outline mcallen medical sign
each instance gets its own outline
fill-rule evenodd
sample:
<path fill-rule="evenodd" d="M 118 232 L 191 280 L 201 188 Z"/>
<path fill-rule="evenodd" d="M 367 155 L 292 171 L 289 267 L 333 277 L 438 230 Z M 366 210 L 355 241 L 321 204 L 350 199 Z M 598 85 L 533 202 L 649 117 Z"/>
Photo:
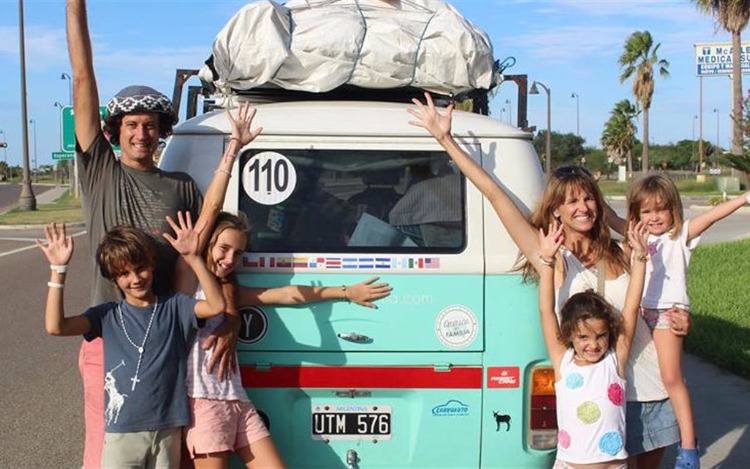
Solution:
<path fill-rule="evenodd" d="M 732 75 L 732 43 L 724 42 L 726 43 L 698 43 L 694 45 L 695 53 L 696 76 L 727 75 Z M 743 41 L 741 49 L 741 65 L 743 74 L 750 73 L 750 43 Z"/>

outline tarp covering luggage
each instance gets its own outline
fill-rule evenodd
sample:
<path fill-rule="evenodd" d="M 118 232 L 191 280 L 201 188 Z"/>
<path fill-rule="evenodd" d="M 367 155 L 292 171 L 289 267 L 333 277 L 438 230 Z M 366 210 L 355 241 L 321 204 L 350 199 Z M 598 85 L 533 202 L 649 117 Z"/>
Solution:
<path fill-rule="evenodd" d="M 327 92 L 345 84 L 374 89 L 416 87 L 442 94 L 458 94 L 476 89 L 492 89 L 502 78 L 495 72 L 492 47 L 488 36 L 446 3 L 430 0 L 329 0 L 317 1 L 291 0 L 283 5 L 267 0 L 248 4 L 235 14 L 218 34 L 212 46 L 212 57 L 201 70 L 200 78 L 224 92 L 274 86 L 294 91 Z"/>

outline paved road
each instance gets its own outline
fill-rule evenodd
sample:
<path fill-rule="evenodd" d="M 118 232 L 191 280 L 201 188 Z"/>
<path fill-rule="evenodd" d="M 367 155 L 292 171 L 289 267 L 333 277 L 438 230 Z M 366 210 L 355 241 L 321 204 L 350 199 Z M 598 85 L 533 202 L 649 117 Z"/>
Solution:
<path fill-rule="evenodd" d="M 16 205 L 20 196 L 21 186 L 17 184 L 12 184 L 2 183 L 0 186 L 0 213 L 2 213 Z M 51 185 L 40 185 L 32 184 L 32 190 L 37 196 L 54 187 Z"/>
<path fill-rule="evenodd" d="M 0 319 L 3 325 L 0 329 L 1 358 L 0 363 L 0 389 L 4 390 L 0 404 L 0 468 L 79 467 L 83 430 L 81 411 L 82 391 L 77 369 L 77 356 L 80 338 L 56 338 L 45 335 L 42 321 L 48 265 L 31 241 L 42 234 L 40 230 L 2 230 L 0 234 Z M 694 403 L 696 423 L 704 450 L 701 460 L 704 469 L 739 469 L 747 467 L 750 460 L 750 382 L 724 372 L 694 357 L 687 356 L 685 372 Z M 86 235 L 76 237 L 76 248 L 65 293 L 68 312 L 82 311 L 87 304 L 90 275 Z M 748 235 L 750 224 L 750 209 L 744 209 L 709 231 L 703 242 L 725 241 Z M 666 457 L 662 469 L 668 469 L 672 457 Z M 82 233 L 80 227 L 70 233 Z"/>

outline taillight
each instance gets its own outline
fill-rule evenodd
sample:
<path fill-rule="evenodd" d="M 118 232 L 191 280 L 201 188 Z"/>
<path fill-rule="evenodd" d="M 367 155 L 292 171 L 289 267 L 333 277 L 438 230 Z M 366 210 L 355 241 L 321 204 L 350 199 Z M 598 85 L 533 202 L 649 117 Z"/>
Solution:
<path fill-rule="evenodd" d="M 534 367 L 531 372 L 531 390 L 529 416 L 529 447 L 536 449 L 550 449 L 556 446 L 557 438 L 556 399 L 554 385 L 554 370 L 550 365 Z"/>

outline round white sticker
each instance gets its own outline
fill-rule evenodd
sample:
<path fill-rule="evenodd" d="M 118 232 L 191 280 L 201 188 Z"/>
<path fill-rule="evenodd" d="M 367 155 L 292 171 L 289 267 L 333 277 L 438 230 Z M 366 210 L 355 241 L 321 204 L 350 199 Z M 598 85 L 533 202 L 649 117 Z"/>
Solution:
<path fill-rule="evenodd" d="M 287 199 L 295 189 L 297 178 L 295 169 L 290 160 L 280 153 L 267 151 L 255 155 L 247 161 L 242 171 L 242 185 L 246 194 L 254 201 L 263 205 L 275 205 Z"/>
<path fill-rule="evenodd" d="M 478 324 L 474 313 L 469 309 L 460 305 L 452 305 L 442 310 L 438 315 L 435 321 L 435 333 L 439 340 L 445 345 L 454 348 L 459 348 L 467 346 L 476 338 L 478 330 Z"/>

